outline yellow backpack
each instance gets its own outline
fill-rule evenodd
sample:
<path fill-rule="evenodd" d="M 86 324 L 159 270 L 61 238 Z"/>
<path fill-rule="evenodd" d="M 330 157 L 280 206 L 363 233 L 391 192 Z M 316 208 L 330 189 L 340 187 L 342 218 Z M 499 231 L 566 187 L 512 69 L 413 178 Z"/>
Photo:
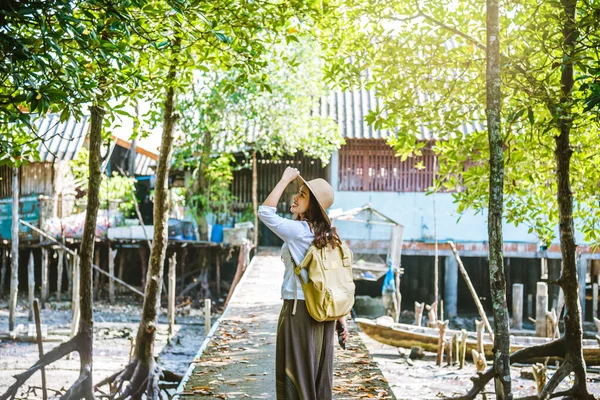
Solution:
<path fill-rule="evenodd" d="M 325 321 L 332 321 L 348 314 L 353 307 L 354 301 L 355 286 L 352 273 L 353 255 L 349 247 L 344 244 L 334 248 L 330 245 L 320 249 L 313 245 L 310 246 L 303 260 L 300 265 L 295 265 L 295 273 L 300 277 L 300 272 L 303 268 L 307 269 L 309 282 L 302 284 L 307 310 L 313 319 L 320 322 Z M 296 302 L 292 313 L 295 314 Z"/>

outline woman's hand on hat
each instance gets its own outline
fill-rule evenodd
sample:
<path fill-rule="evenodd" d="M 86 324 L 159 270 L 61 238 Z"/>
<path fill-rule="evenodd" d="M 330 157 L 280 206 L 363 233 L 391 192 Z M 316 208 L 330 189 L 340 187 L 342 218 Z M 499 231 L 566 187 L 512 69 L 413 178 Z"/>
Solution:
<path fill-rule="evenodd" d="M 289 183 L 297 179 L 300 174 L 300 173 L 297 168 L 287 167 L 283 173 L 282 178 L 282 180 L 287 181 L 285 182 Z"/>

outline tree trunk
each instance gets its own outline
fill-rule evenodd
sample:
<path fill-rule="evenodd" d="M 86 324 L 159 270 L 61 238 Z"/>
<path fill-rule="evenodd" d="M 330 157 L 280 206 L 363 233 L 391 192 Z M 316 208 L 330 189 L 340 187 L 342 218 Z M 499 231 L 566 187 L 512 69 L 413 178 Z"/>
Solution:
<path fill-rule="evenodd" d="M 101 159 L 102 129 L 105 111 L 97 106 L 90 106 L 91 122 L 89 141 L 89 175 L 87 208 L 83 235 L 79 253 L 80 271 L 79 303 L 80 317 L 78 335 L 81 339 L 81 347 L 79 348 L 81 371 L 86 372 L 87 376 L 79 389 L 81 396 L 92 400 L 93 388 L 92 369 L 93 315 L 92 284 L 92 264 L 94 252 L 96 224 L 99 205 L 99 194 L 102 177 L 101 170 Z"/>
<path fill-rule="evenodd" d="M 11 240 L 11 279 L 10 288 L 9 311 L 9 330 L 11 331 L 15 329 L 17 299 L 18 293 L 18 277 L 19 255 L 19 240 L 18 236 L 19 228 L 19 167 L 13 167 L 12 182 L 12 217 Z"/>
<path fill-rule="evenodd" d="M 258 246 L 258 201 L 257 185 L 258 185 L 257 171 L 258 167 L 257 162 L 257 156 L 256 151 L 254 151 L 252 157 L 252 197 L 254 217 L 254 234 L 253 241 L 254 247 Z"/>
<path fill-rule="evenodd" d="M 512 399 L 510 369 L 510 348 L 509 321 L 506 297 L 506 283 L 504 271 L 502 223 L 503 207 L 504 157 L 500 120 L 501 102 L 500 58 L 499 0 L 487 0 L 486 23 L 487 30 L 486 81 L 487 122 L 490 157 L 490 175 L 488 224 L 489 246 L 489 263 L 490 285 L 494 318 L 494 369 L 495 391 L 497 399 Z"/>
<path fill-rule="evenodd" d="M 570 145 L 570 133 L 572 121 L 571 114 L 571 93 L 574 82 L 572 58 L 576 39 L 578 33 L 575 22 L 576 0 L 562 0 L 566 20 L 562 29 L 565 51 L 561 79 L 561 87 L 560 106 L 556 117 L 560 134 L 556 138 L 557 181 L 558 185 L 557 197 L 559 208 L 559 219 L 560 239 L 563 267 L 559 282 L 564 292 L 566 312 L 564 320 L 566 345 L 566 353 L 565 364 L 570 362 L 572 370 L 575 374 L 574 397 L 583 399 L 588 398 L 589 394 L 587 390 L 585 362 L 583 358 L 582 343 L 582 331 L 581 308 L 579 303 L 576 258 L 576 246 L 574 236 L 573 209 L 573 197 L 570 185 L 570 161 L 573 150 Z"/>
<path fill-rule="evenodd" d="M 177 39 L 173 49 L 173 56 L 167 77 L 168 87 L 164 104 L 164 111 L 162 137 L 156 177 L 156 184 L 154 206 L 154 235 L 146 284 L 142 315 L 136 338 L 136 344 L 134 356 L 138 363 L 146 370 L 145 380 L 148 376 L 148 372 L 156 369 L 153 355 L 154 343 L 158 322 L 158 314 L 160 303 L 164 264 L 168 240 L 168 175 L 173 146 L 174 130 L 178 117 L 175 113 L 175 88 L 174 84 L 177 77 L 178 62 L 180 39 Z M 132 383 L 137 380 L 134 376 Z"/>

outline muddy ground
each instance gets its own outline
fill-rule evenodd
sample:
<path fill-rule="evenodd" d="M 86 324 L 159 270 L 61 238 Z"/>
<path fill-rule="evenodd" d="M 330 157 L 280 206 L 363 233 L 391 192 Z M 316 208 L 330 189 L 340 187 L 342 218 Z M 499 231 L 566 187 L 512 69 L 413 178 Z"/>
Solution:
<path fill-rule="evenodd" d="M 474 366 L 470 363 L 462 370 L 452 366 L 436 367 L 433 354 L 426 354 L 425 358 L 410 364 L 405 360 L 407 352 L 375 342 L 361 333 L 353 332 L 353 338 L 359 337 L 366 347 L 355 348 L 366 355 L 367 359 L 356 362 L 354 351 L 337 351 L 338 363 L 344 373 L 337 376 L 336 398 L 386 397 L 393 394 L 375 390 L 382 389 L 387 385 L 377 384 L 379 377 L 367 377 L 370 383 L 366 384 L 364 374 L 371 360 L 376 362 L 397 399 L 440 399 L 465 393 L 470 386 L 470 378 L 474 373 Z M 101 301 L 95 304 L 94 381 L 97 382 L 125 366 L 128 362 L 132 339 L 135 335 L 140 318 L 141 300 L 134 298 L 121 298 L 118 305 L 113 306 Z M 183 375 L 204 340 L 204 319 L 200 309 L 191 309 L 189 315 L 178 315 L 173 342 L 167 345 L 166 324 L 166 310 L 162 310 L 155 351 L 161 365 Z M 0 395 L 14 382 L 12 376 L 31 366 L 38 358 L 37 345 L 33 343 L 0 341 Z M 73 383 L 78 376 L 79 362 L 78 357 L 75 353 L 71 360 L 62 359 L 46 369 L 50 398 L 56 398 L 59 391 L 63 391 Z M 48 329 L 68 329 L 71 317 L 70 302 L 55 303 L 47 309 L 42 310 L 42 322 L 48 325 Z M 512 375 L 515 394 L 521 395 L 534 394 L 535 384 L 533 380 L 520 378 L 521 370 L 531 369 L 527 366 L 515 368 Z M 42 398 L 39 388 L 41 384 L 40 374 L 36 373 L 19 394 L 18 399 L 38 399 Z M 588 375 L 588 389 L 600 399 L 600 370 L 594 369 Z M 8 314 L 6 301 L 0 301 L 0 330 L 7 330 Z M 16 323 L 28 324 L 24 299 L 21 300 Z M 44 342 L 46 352 L 57 345 L 57 342 Z M 488 399 L 493 399 L 493 386 L 488 385 L 486 389 Z M 350 338 L 350 350 L 360 344 Z M 219 316 L 213 314 L 213 322 Z"/>
<path fill-rule="evenodd" d="M 98 382 L 106 377 L 122 368 L 128 363 L 132 340 L 135 336 L 141 316 L 141 298 L 120 298 L 117 305 L 110 305 L 102 301 L 94 303 L 94 382 Z M 159 321 L 161 324 L 157 334 L 155 353 L 158 357 L 159 363 L 164 367 L 180 374 L 184 374 L 204 339 L 205 326 L 202 310 L 190 309 L 188 315 L 177 315 L 175 333 L 171 344 L 167 344 L 166 309 L 162 309 Z M 39 357 L 36 343 L 4 341 L 0 341 L 0 395 L 15 381 L 12 376 L 23 371 L 32 365 Z M 79 358 L 75 352 L 71 360 L 63 359 L 46 368 L 46 373 L 50 397 L 56 397 L 59 391 L 65 391 L 79 376 Z M 54 302 L 46 309 L 41 311 L 41 319 L 50 331 L 58 329 L 69 329 L 71 318 L 70 302 Z M 41 398 L 41 391 L 34 389 L 41 386 L 41 375 L 37 372 L 28 382 L 17 398 L 24 399 L 34 399 Z M 0 302 L 0 330 L 6 330 L 8 326 L 8 306 L 5 300 Z M 20 299 L 17 318 L 17 324 L 28 326 L 28 311 L 24 308 L 25 299 Z M 48 351 L 60 342 L 44 342 L 44 351 Z M 212 319 L 216 320 L 219 316 L 214 314 Z"/>
<path fill-rule="evenodd" d="M 467 393 L 472 387 L 471 378 L 476 375 L 476 367 L 471 361 L 467 361 L 463 369 L 459 368 L 458 364 L 448 365 L 445 358 L 442 367 L 436 366 L 436 353 L 424 352 L 423 359 L 409 360 L 410 349 L 400 349 L 380 343 L 370 338 L 361 331 L 358 335 L 368 350 L 371 357 L 377 364 L 389 384 L 392 391 L 397 399 L 410 400 L 421 399 L 425 400 L 458 397 Z M 516 365 L 511 367 L 512 390 L 515 398 L 529 396 L 536 394 L 536 385 L 531 372 L 531 365 Z M 600 368 L 589 368 L 588 373 L 588 391 L 600 400 Z M 453 328 L 468 328 L 473 325 L 474 318 L 457 318 Z M 477 399 L 495 400 L 493 381 L 487 385 L 484 391 L 485 397 L 479 395 Z M 558 391 L 567 390 L 572 383 L 573 374 L 570 379 L 566 379 L 559 387 Z M 411 323 L 414 318 L 407 312 L 403 317 L 402 322 Z M 554 374 L 557 368 L 551 364 L 548 369 L 548 377 Z M 488 367 L 491 367 L 491 360 L 487 360 Z"/>

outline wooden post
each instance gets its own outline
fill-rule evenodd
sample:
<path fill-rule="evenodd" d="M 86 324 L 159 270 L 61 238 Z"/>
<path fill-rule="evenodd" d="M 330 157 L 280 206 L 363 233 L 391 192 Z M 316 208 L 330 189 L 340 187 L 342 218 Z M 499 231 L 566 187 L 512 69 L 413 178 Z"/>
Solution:
<path fill-rule="evenodd" d="M 547 333 L 546 328 L 546 319 L 548 296 L 547 284 L 543 282 L 538 282 L 536 288 L 537 286 L 536 299 L 536 336 L 545 337 Z"/>
<path fill-rule="evenodd" d="M 246 253 L 249 249 L 247 245 L 245 244 L 240 247 L 236 271 L 230 287 L 229 292 L 225 301 L 224 307 L 226 307 L 238 283 L 243 275 L 246 268 L 247 267 L 246 262 Z"/>
<path fill-rule="evenodd" d="M 598 314 L 598 283 L 593 283 L 592 288 L 592 306 L 593 318 L 597 318 Z"/>
<path fill-rule="evenodd" d="M 444 301 L 442 298 L 440 301 L 440 305 L 439 309 L 440 309 L 439 313 L 441 321 L 442 320 L 444 320 Z"/>
<path fill-rule="evenodd" d="M 442 366 L 443 353 L 445 341 L 445 334 L 449 321 L 437 321 L 437 325 L 439 332 L 438 345 L 436 361 L 436 365 L 441 366 Z"/>
<path fill-rule="evenodd" d="M 494 335 L 482 305 L 463 264 L 461 260 L 457 250 L 453 242 L 449 240 L 449 243 L 458 263 L 460 272 L 464 279 L 474 300 L 479 313 L 490 335 L 492 341 L 494 341 Z"/>
<path fill-rule="evenodd" d="M 453 335 L 452 340 L 452 347 L 454 356 L 453 361 L 451 364 L 454 365 L 458 362 L 460 355 L 459 337 L 459 333 L 457 332 Z"/>
<path fill-rule="evenodd" d="M 547 258 L 543 257 L 540 259 L 541 263 L 541 274 L 540 279 L 545 280 L 549 279 L 548 278 L 548 262 Z"/>
<path fill-rule="evenodd" d="M 486 363 L 485 354 L 479 352 L 474 349 L 472 349 L 472 357 L 475 365 L 478 372 L 484 372 L 487 366 Z"/>
<path fill-rule="evenodd" d="M 35 321 L 36 329 L 36 337 L 38 346 L 39 356 L 41 359 L 44 355 L 43 346 L 43 341 L 41 325 L 40 313 L 39 308 L 39 304 L 37 299 L 34 299 L 33 305 Z M 43 399 L 47 400 L 46 376 L 44 367 L 42 367 L 41 370 L 42 383 Z"/>
<path fill-rule="evenodd" d="M 400 280 L 400 272 L 399 268 L 394 268 L 395 293 L 394 296 L 394 322 L 398 323 L 400 318 L 401 310 L 401 303 Z"/>
<path fill-rule="evenodd" d="M 0 256 L 2 259 L 2 261 L 0 273 L 0 296 L 1 298 L 4 294 L 4 289 L 6 280 L 6 276 L 8 260 L 8 253 L 4 248 L 0 248 Z"/>
<path fill-rule="evenodd" d="M 537 364 L 532 365 L 532 369 L 535 381 L 538 394 L 542 394 L 541 393 L 543 389 L 546 385 L 547 376 L 546 371 L 546 367 L 545 365 L 540 363 L 535 363 Z"/>
<path fill-rule="evenodd" d="M 437 308 L 435 303 L 431 305 L 426 305 L 425 308 L 428 312 L 428 321 L 427 326 L 430 327 L 436 327 L 437 325 L 437 318 L 436 311 L 435 311 Z"/>
<path fill-rule="evenodd" d="M 115 271 L 115 260 L 117 253 L 117 249 L 112 249 L 109 243 L 108 248 L 108 267 L 110 276 L 109 279 L 109 302 L 113 305 L 115 302 L 115 283 L 113 278 Z"/>
<path fill-rule="evenodd" d="M 533 313 L 533 294 L 527 294 L 527 312 L 528 318 L 532 319 Z"/>
<path fill-rule="evenodd" d="M 80 314 L 79 309 L 80 301 L 79 303 L 80 281 L 80 272 L 79 259 L 78 255 L 72 256 L 71 266 L 72 264 L 72 315 L 71 332 L 71 336 L 74 336 L 78 332 L 79 316 Z"/>
<path fill-rule="evenodd" d="M 584 322 L 586 313 L 585 314 L 586 304 L 586 280 L 588 268 L 588 260 L 580 256 L 577 262 L 577 274 L 579 290 L 579 294 L 581 309 L 581 321 Z"/>
<path fill-rule="evenodd" d="M 552 312 L 552 321 L 554 329 L 553 330 L 554 335 L 553 339 L 557 339 L 560 338 L 561 335 L 559 329 L 559 320 L 558 315 L 555 309 L 553 309 Z"/>
<path fill-rule="evenodd" d="M 446 364 L 447 366 L 451 366 L 453 363 L 454 358 L 453 355 L 453 348 L 452 339 L 450 338 L 445 341 L 446 343 L 446 351 L 447 355 Z"/>
<path fill-rule="evenodd" d="M 61 301 L 62 284 L 63 274 L 64 251 L 65 250 L 59 249 L 58 251 L 57 273 L 57 289 L 56 293 L 57 301 Z"/>
<path fill-rule="evenodd" d="M 211 300 L 212 299 L 208 298 L 204 300 L 204 307 L 205 327 L 205 336 L 208 336 L 209 333 L 211 328 Z"/>
<path fill-rule="evenodd" d="M 186 263 L 188 252 L 188 246 L 182 248 L 181 252 L 178 256 L 179 261 L 178 264 L 178 268 L 176 271 L 176 293 L 181 290 L 186 277 L 190 275 L 187 274 L 187 261 Z M 198 250 L 193 249 L 195 254 Z M 220 275 L 220 270 L 216 274 Z M 194 261 L 193 265 L 195 266 L 196 264 Z M 195 256 L 193 259 L 195 260 Z M 196 270 L 193 271 L 196 272 Z"/>
<path fill-rule="evenodd" d="M 459 368 L 462 369 L 464 366 L 466 356 L 467 348 L 467 342 L 468 334 L 466 330 L 462 329 L 460 333 L 461 335 L 461 351 Z"/>
<path fill-rule="evenodd" d="M 599 336 L 600 334 L 600 319 L 596 318 L 594 318 L 594 320 L 598 334 Z"/>
<path fill-rule="evenodd" d="M 563 313 L 563 309 L 565 304 L 564 293 L 562 289 L 563 288 L 559 288 L 558 298 L 557 303 L 557 316 L 560 321 L 561 316 Z"/>
<path fill-rule="evenodd" d="M 443 305 L 441 305 L 439 297 L 439 251 L 438 246 L 437 223 L 436 200 L 436 196 L 437 190 L 434 190 L 433 197 L 433 223 L 434 245 L 434 304 L 440 304 L 440 312 L 443 313 Z M 437 155 L 434 154 L 433 166 L 434 180 L 437 173 Z M 437 309 L 433 311 L 436 313 L 436 318 L 438 317 Z M 443 315 L 440 315 L 440 320 L 443 320 Z"/>
<path fill-rule="evenodd" d="M 401 307 L 402 297 L 400 288 L 401 268 L 401 254 L 403 235 L 403 227 L 400 225 L 394 225 L 392 232 L 392 240 L 390 253 L 392 264 L 394 271 L 395 289 L 395 295 L 394 299 L 395 311 L 394 319 L 396 323 L 398 322 L 401 314 Z"/>
<path fill-rule="evenodd" d="M 560 333 L 558 323 L 558 319 L 557 314 L 555 309 L 552 309 L 549 313 L 548 311 L 546 315 L 547 329 L 547 337 L 554 339 L 560 338 Z"/>
<path fill-rule="evenodd" d="M 484 323 L 482 321 L 476 320 L 475 320 L 477 339 L 477 350 L 479 353 L 483 353 L 484 351 L 483 339 L 484 327 L 483 328 Z"/>
<path fill-rule="evenodd" d="M 419 327 L 422 326 L 422 317 L 425 304 L 426 303 L 421 303 L 415 302 L 415 325 Z"/>
<path fill-rule="evenodd" d="M 168 340 L 170 340 L 173 334 L 174 327 L 175 321 L 175 303 L 176 281 L 176 253 L 173 253 L 169 260 L 168 279 Z"/>
<path fill-rule="evenodd" d="M 458 265 L 454 256 L 446 256 L 444 262 L 444 268 L 445 272 L 444 277 L 444 286 L 445 312 L 448 318 L 456 317 L 457 313 L 458 285 Z"/>
<path fill-rule="evenodd" d="M 18 235 L 19 231 L 19 171 L 18 167 L 13 167 L 12 172 L 12 214 L 11 237 L 11 279 L 10 288 L 9 311 L 9 330 L 12 331 L 15 329 L 16 314 L 16 310 L 18 291 L 18 277 L 19 255 L 19 239 Z"/>
<path fill-rule="evenodd" d="M 64 259 L 66 270 L 68 282 L 67 295 L 72 298 L 73 288 L 73 268 L 74 256 L 70 257 L 69 258 L 68 253 Z"/>
<path fill-rule="evenodd" d="M 221 278 L 221 255 L 220 248 L 217 248 L 216 253 L 216 278 L 215 276 L 216 282 L 216 291 L 217 305 L 220 300 L 221 298 L 221 282 L 220 284 Z"/>
<path fill-rule="evenodd" d="M 515 283 L 512 287 L 512 322 L 511 327 L 518 330 L 522 329 L 523 305 L 523 293 L 524 285 L 521 283 Z"/>
<path fill-rule="evenodd" d="M 48 301 L 49 287 L 48 255 L 48 248 L 42 248 L 41 251 L 41 308 L 45 310 L 46 302 Z"/>
<path fill-rule="evenodd" d="M 33 321 L 33 307 L 35 287 L 34 263 L 33 251 L 34 250 L 30 250 L 30 255 L 28 263 L 28 298 L 29 314 L 28 319 L 30 322 Z"/>
<path fill-rule="evenodd" d="M 121 248 L 118 253 L 118 272 L 117 276 L 119 280 L 123 281 L 123 276 L 126 258 L 125 260 L 125 249 Z M 120 286 L 117 291 L 120 292 Z"/>
<path fill-rule="evenodd" d="M 254 217 L 254 228 L 253 243 L 256 248 L 258 245 L 259 222 L 258 221 L 258 176 L 258 172 L 257 174 L 258 167 L 256 150 L 254 150 L 252 154 L 252 198 Z"/>

